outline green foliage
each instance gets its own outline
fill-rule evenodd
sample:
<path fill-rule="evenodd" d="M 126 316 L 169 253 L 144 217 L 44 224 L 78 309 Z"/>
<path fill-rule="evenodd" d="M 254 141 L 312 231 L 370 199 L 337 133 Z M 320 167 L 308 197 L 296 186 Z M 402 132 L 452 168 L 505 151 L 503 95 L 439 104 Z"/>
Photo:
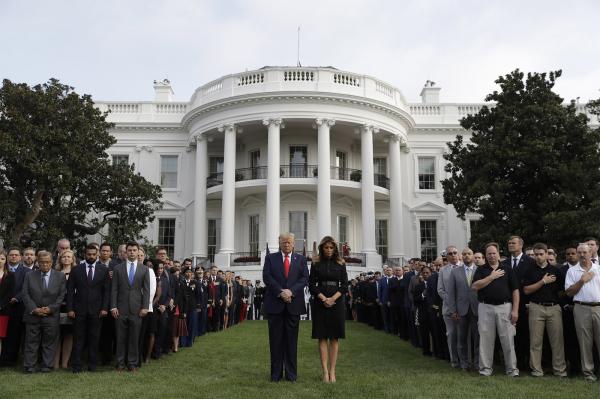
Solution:
<path fill-rule="evenodd" d="M 461 218 L 469 211 L 482 215 L 472 232 L 471 246 L 477 250 L 487 241 L 505 241 L 511 233 L 520 235 L 529 243 L 541 241 L 562 249 L 586 235 L 600 236 L 600 227 L 597 222 L 600 218 L 600 130 L 589 128 L 587 116 L 577 113 L 574 102 L 564 107 L 562 98 L 552 91 L 560 72 L 522 74 L 518 69 L 495 81 L 501 88 L 487 96 L 485 100 L 496 103 L 493 107 L 484 106 L 479 113 L 461 119 L 461 126 L 472 133 L 470 141 L 465 141 L 462 135 L 457 136 L 454 142 L 448 142 L 448 152 L 444 157 L 448 162 L 445 169 L 451 176 L 442 181 L 445 202 L 454 206 Z"/>
<path fill-rule="evenodd" d="M 58 238 L 65 237 L 75 241 L 76 245 L 85 241 L 85 236 L 98 233 L 107 226 L 116 226 L 120 234 L 116 238 L 136 238 L 152 218 L 153 211 L 160 203 L 161 190 L 134 172 L 132 166 L 111 166 L 106 150 L 117 141 L 107 132 L 113 125 L 106 121 L 106 115 L 95 108 L 91 96 L 78 94 L 55 79 L 33 87 L 4 80 L 0 92 L 0 166 L 0 236 L 6 244 L 34 245 L 40 248 L 52 249 Z"/>

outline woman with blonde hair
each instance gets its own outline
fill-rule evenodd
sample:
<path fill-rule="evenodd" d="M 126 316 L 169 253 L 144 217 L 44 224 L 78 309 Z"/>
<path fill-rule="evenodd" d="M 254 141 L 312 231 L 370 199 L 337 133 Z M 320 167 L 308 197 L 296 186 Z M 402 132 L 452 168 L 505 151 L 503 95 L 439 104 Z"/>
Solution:
<path fill-rule="evenodd" d="M 73 346 L 73 321 L 67 317 L 66 297 L 60 309 L 60 334 L 57 348 L 54 360 L 54 369 L 57 370 L 61 367 L 65 370 L 68 366 Z M 66 280 L 68 281 L 72 268 L 77 265 L 77 260 L 73 250 L 64 250 L 59 255 L 55 269 L 64 273 Z"/>
<path fill-rule="evenodd" d="M 332 236 L 325 236 L 321 241 L 318 248 L 318 255 L 313 257 L 309 280 L 310 291 L 314 298 L 312 309 L 312 339 L 318 339 L 320 356 L 323 373 L 322 382 L 336 382 L 336 367 L 339 345 L 338 340 L 345 338 L 345 304 L 343 298 L 348 289 L 348 278 L 344 260 L 340 255 L 337 244 Z"/>

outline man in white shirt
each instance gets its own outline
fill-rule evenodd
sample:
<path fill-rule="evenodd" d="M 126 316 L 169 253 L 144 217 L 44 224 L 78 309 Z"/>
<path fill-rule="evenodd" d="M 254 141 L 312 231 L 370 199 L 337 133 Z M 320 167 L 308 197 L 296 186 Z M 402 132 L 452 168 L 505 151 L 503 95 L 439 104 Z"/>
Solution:
<path fill-rule="evenodd" d="M 577 252 L 580 260 L 579 264 L 570 268 L 567 272 L 565 280 L 565 288 L 567 295 L 573 297 L 574 307 L 573 311 L 581 355 L 581 366 L 585 379 L 589 381 L 597 381 L 594 372 L 593 347 L 594 341 L 600 355 L 600 267 L 592 262 L 592 251 L 588 243 L 578 245 Z"/>

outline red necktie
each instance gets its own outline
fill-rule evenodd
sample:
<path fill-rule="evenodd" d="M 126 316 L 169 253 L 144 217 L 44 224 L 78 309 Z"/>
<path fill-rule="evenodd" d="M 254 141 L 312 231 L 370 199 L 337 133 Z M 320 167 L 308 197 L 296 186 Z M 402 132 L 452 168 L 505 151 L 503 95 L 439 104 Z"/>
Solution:
<path fill-rule="evenodd" d="M 284 265 L 284 275 L 287 280 L 289 272 L 290 266 L 290 264 L 289 255 L 286 254 L 285 256 Z"/>

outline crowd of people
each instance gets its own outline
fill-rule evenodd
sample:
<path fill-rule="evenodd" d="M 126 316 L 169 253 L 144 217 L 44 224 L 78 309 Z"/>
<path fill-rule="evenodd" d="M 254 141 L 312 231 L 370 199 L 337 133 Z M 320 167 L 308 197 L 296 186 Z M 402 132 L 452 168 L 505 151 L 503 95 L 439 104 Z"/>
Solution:
<path fill-rule="evenodd" d="M 16 366 L 21 353 L 25 373 L 46 372 L 62 368 L 78 372 L 113 363 L 118 371 L 137 371 L 143 364 L 193 345 L 198 336 L 227 329 L 246 320 L 268 318 L 271 359 L 271 381 L 296 380 L 297 335 L 299 318 L 312 318 L 312 338 L 317 339 L 324 382 L 334 382 L 339 340 L 345 338 L 345 320 L 354 320 L 395 335 L 421 349 L 423 354 L 447 360 L 453 368 L 491 376 L 495 360 L 502 360 L 506 374 L 515 377 L 524 369 L 537 378 L 549 372 L 558 377 L 582 374 L 586 380 L 596 381 L 595 367 L 600 353 L 600 275 L 597 239 L 590 237 L 565 250 L 564 263 L 558 264 L 556 250 L 540 242 L 526 249 L 521 237 L 515 235 L 507 241 L 508 257 L 500 257 L 500 244 L 491 242 L 480 252 L 450 246 L 431 263 L 413 257 L 406 266 L 384 267 L 382 271 L 363 273 L 350 281 L 335 239 L 328 236 L 322 239 L 309 272 L 306 258 L 293 252 L 294 235 L 287 233 L 280 235 L 280 251 L 266 255 L 262 281 L 253 282 L 217 267 L 193 267 L 191 258 L 179 263 L 168 258 L 166 248 L 159 248 L 151 259 L 135 241 L 119 246 L 115 257 L 109 243 L 87 245 L 80 261 L 66 239 L 59 240 L 56 253 L 15 248 L 0 252 L 0 366 Z"/>
<path fill-rule="evenodd" d="M 600 275 L 597 238 L 589 237 L 565 250 L 564 263 L 558 264 L 556 250 L 542 243 L 538 243 L 524 250 L 523 238 L 513 235 L 507 242 L 508 257 L 501 257 L 499 243 L 488 243 L 483 252 L 474 252 L 468 248 L 459 251 L 456 246 L 448 246 L 443 254 L 429 264 L 418 258 L 411 259 L 407 266 L 384 267 L 383 273 L 377 272 L 362 273 L 355 279 L 351 279 L 348 295 L 350 318 L 397 336 L 422 349 L 423 355 L 447 360 L 453 368 L 476 372 L 485 376 L 492 375 L 495 352 L 499 352 L 496 358 L 503 361 L 506 374 L 514 377 L 519 376 L 520 370 L 530 370 L 531 376 L 540 377 L 547 371 L 558 377 L 582 374 L 586 380 L 597 381 L 594 366 L 600 354 Z"/>
<path fill-rule="evenodd" d="M 136 371 L 151 359 L 157 359 L 193 345 L 197 337 L 229 328 L 248 319 L 260 319 L 265 288 L 259 281 L 253 282 L 242 278 L 231 271 L 224 272 L 215 266 L 206 269 L 202 267 L 193 268 L 191 258 L 180 262 L 168 258 L 166 248 L 158 248 L 155 257 L 149 258 L 135 241 L 118 247 L 116 257 L 109 243 L 90 244 L 85 247 L 84 258 L 79 261 L 68 239 L 58 241 L 56 253 L 11 247 L 8 251 L 0 250 L 0 366 L 16 366 L 22 356 L 24 373 L 45 372 L 60 369 L 69 369 L 76 373 L 83 372 L 86 361 L 88 371 L 95 371 L 99 365 L 115 364 L 118 371 Z"/>

